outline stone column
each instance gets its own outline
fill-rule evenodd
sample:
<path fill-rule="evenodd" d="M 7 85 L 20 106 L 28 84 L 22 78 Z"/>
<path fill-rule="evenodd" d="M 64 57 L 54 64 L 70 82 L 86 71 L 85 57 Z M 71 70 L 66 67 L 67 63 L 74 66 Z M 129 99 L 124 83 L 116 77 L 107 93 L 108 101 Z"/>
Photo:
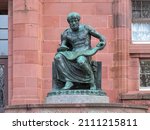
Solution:
<path fill-rule="evenodd" d="M 13 47 L 12 49 L 13 41 L 13 0 L 9 0 L 8 3 L 8 105 L 12 104 L 11 103 L 12 95 L 12 89 L 13 89 L 12 85 L 13 81 L 12 78 L 13 80 L 12 67 L 13 67 L 12 60 L 13 60 L 12 57 Z"/>
<path fill-rule="evenodd" d="M 40 103 L 42 99 L 42 88 L 41 81 L 42 77 L 41 70 L 41 44 L 42 38 L 41 23 L 42 5 L 41 0 L 14 0 L 12 1 L 13 7 L 12 11 L 13 15 L 12 23 L 13 27 L 13 34 L 12 32 L 13 37 L 11 42 L 11 46 L 13 47 L 9 48 L 11 53 L 12 51 L 12 56 L 9 62 L 12 62 L 11 70 L 8 72 L 11 72 L 13 77 L 11 81 L 11 90 L 10 96 L 11 94 L 10 101 L 11 100 L 10 104 L 12 105 L 17 104 L 31 104 Z"/>
<path fill-rule="evenodd" d="M 129 57 L 129 53 L 130 35 L 130 30 L 131 22 L 130 24 L 131 19 L 130 12 L 130 0 L 114 0 L 113 7 L 114 5 L 114 17 L 115 35 L 115 40 L 114 57 L 114 86 L 118 91 L 118 95 L 124 93 L 128 91 L 128 67 Z"/>

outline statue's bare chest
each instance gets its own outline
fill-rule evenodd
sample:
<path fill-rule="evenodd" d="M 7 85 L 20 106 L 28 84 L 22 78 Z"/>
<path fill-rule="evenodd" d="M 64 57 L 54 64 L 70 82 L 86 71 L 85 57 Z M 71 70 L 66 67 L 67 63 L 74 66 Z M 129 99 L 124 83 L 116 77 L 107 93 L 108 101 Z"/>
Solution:
<path fill-rule="evenodd" d="M 67 37 L 68 41 L 74 44 L 79 42 L 83 42 L 81 41 L 85 42 L 89 35 L 88 36 L 88 31 L 86 30 L 82 30 L 78 32 L 70 32 Z"/>

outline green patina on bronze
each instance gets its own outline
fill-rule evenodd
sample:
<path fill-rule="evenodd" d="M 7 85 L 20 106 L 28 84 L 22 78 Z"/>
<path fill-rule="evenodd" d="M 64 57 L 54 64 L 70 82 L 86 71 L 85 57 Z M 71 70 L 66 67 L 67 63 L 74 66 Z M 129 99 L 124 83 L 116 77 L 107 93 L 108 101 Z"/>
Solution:
<path fill-rule="evenodd" d="M 101 96 L 105 96 L 106 94 L 104 91 L 100 90 L 64 90 L 66 91 L 62 90 L 57 90 L 59 91 L 54 91 L 49 93 L 48 96 L 61 95 L 94 95 Z"/>
<path fill-rule="evenodd" d="M 55 82 L 57 85 L 57 82 L 61 82 L 65 85 L 61 88 L 59 87 L 62 93 L 63 90 L 71 90 L 76 88 L 81 89 L 85 89 L 96 90 L 97 86 L 95 85 L 96 81 L 94 80 L 96 80 L 93 69 L 92 62 L 92 56 L 105 47 L 106 43 L 104 36 L 99 33 L 89 25 L 80 24 L 80 20 L 81 18 L 79 14 L 75 12 L 73 12 L 68 15 L 67 20 L 68 22 L 70 27 L 68 28 L 62 33 L 61 38 L 61 43 L 58 49 L 54 59 L 55 72 L 56 74 Z M 93 49 L 91 46 L 91 37 L 95 37 L 95 38 L 99 39 L 99 43 Z M 86 93 L 83 90 L 79 92 L 81 93 Z M 73 87 L 77 84 L 80 87 Z M 89 87 L 84 87 L 86 83 Z M 78 91 L 73 90 L 75 91 L 71 94 L 78 92 Z"/>

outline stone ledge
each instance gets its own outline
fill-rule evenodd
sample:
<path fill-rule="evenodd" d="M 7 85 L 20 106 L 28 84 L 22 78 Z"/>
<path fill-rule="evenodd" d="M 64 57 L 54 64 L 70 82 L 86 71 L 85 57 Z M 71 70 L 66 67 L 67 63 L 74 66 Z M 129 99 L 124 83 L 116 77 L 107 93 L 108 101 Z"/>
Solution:
<path fill-rule="evenodd" d="M 150 93 L 137 93 L 133 94 L 122 94 L 120 97 L 121 100 L 150 100 Z"/>
<path fill-rule="evenodd" d="M 104 113 L 108 112 L 112 113 L 116 112 L 119 113 L 119 112 L 123 113 L 125 112 L 130 113 L 134 112 L 135 113 L 144 113 L 148 111 L 148 106 L 138 105 L 130 105 L 118 103 L 85 103 L 81 104 L 77 103 L 75 104 L 34 104 L 18 105 L 14 105 L 5 107 L 5 112 L 8 113 L 17 112 L 26 113 L 24 112 L 31 113 L 37 112 L 40 113 L 46 112 L 59 113 L 79 113 L 98 113 L 96 112 Z"/>
<path fill-rule="evenodd" d="M 47 108 L 52 108 L 56 107 L 59 108 L 59 107 L 63 108 L 76 107 L 74 108 L 83 107 L 105 107 L 120 108 L 135 108 L 140 109 L 138 108 L 143 109 L 147 109 L 147 106 L 139 105 L 124 104 L 120 103 L 91 103 L 93 104 L 89 103 L 85 103 L 81 104 L 79 103 L 71 104 L 67 103 L 69 104 L 62 104 L 58 103 L 60 104 L 30 104 L 18 105 L 14 105 L 6 106 L 5 109 L 13 109 L 20 108 L 18 109 L 22 108 L 20 109 L 25 108 L 30 108 L 28 109 L 33 108 L 44 108 L 42 107 Z"/>

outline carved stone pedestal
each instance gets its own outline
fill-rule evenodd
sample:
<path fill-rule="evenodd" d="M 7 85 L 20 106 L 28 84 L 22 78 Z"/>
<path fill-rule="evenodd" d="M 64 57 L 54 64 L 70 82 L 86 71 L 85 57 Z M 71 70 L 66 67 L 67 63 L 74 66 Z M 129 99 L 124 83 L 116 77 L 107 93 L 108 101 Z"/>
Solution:
<path fill-rule="evenodd" d="M 71 104 L 82 103 L 80 104 L 85 103 L 109 103 L 109 99 L 106 95 L 105 92 L 104 92 L 100 90 L 66 90 L 64 91 L 54 91 L 47 94 L 49 95 L 47 95 L 45 103 L 48 104 Z"/>

